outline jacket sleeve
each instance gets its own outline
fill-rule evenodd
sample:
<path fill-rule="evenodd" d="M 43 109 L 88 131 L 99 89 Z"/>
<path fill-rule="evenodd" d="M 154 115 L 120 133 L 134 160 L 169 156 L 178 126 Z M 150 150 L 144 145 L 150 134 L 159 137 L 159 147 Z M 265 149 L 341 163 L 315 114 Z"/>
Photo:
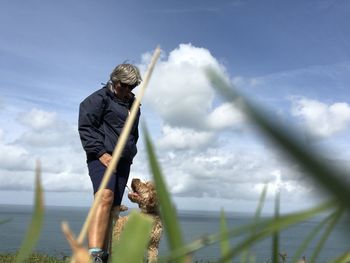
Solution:
<path fill-rule="evenodd" d="M 141 112 L 140 108 L 139 108 L 137 117 L 135 125 L 136 125 L 136 128 L 134 133 L 135 143 L 136 144 L 139 138 L 139 127 L 138 129 L 139 124 L 139 120 L 141 113 Z"/>
<path fill-rule="evenodd" d="M 104 112 L 104 106 L 105 102 L 103 96 L 97 93 L 94 93 L 88 97 L 80 104 L 79 113 L 78 129 L 82 145 L 87 155 L 94 158 L 98 158 L 103 155 L 106 151 L 104 145 L 104 134 L 101 126 Z"/>
<path fill-rule="evenodd" d="M 134 136 L 134 140 L 135 144 L 136 144 L 139 138 L 139 128 L 138 130 L 140 115 L 141 117 L 141 105 L 140 103 L 139 107 L 133 127 L 132 134 Z M 135 100 L 135 96 L 130 102 L 129 107 L 129 109 L 130 111 Z"/>

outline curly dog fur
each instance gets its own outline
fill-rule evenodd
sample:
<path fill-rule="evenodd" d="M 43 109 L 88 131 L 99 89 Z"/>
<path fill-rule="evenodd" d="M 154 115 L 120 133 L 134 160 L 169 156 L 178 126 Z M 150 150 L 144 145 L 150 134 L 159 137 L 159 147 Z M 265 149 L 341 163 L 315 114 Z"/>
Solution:
<path fill-rule="evenodd" d="M 161 237 L 162 231 L 162 225 L 159 214 L 158 207 L 158 201 L 156 191 L 153 183 L 149 181 L 147 182 L 143 182 L 139 179 L 132 179 L 131 187 L 133 192 L 129 193 L 128 197 L 132 202 L 137 203 L 142 213 L 153 218 L 153 226 L 149 243 L 148 250 L 148 262 L 156 262 L 158 254 L 158 249 Z M 114 228 L 113 234 L 118 240 L 128 218 L 127 216 L 122 216 L 118 218 L 118 219 Z"/>

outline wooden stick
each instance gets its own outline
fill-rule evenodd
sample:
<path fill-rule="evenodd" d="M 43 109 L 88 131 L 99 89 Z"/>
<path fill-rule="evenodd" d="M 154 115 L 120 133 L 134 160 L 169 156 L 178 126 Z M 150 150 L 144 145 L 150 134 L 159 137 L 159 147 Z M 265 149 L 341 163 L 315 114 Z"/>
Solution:
<path fill-rule="evenodd" d="M 77 240 L 79 244 L 82 244 L 87 234 L 87 231 L 93 215 L 96 213 L 97 207 L 100 202 L 102 198 L 102 193 L 101 189 L 105 189 L 110 178 L 116 167 L 121 155 L 129 135 L 133 124 L 135 120 L 137 112 L 138 112 L 141 100 L 144 95 L 145 89 L 149 81 L 155 65 L 160 55 L 161 50 L 158 46 L 154 52 L 150 63 L 146 73 L 144 81 L 141 83 L 140 90 L 138 94 L 134 101 L 131 109 L 130 114 L 127 119 L 112 155 L 112 159 L 108 166 L 94 201 L 79 235 Z"/>
<path fill-rule="evenodd" d="M 62 230 L 68 242 L 71 247 L 72 251 L 73 254 L 71 258 L 71 262 L 78 263 L 91 263 L 91 259 L 88 250 L 76 241 L 72 232 L 71 231 L 67 222 L 62 222 L 61 225 Z"/>

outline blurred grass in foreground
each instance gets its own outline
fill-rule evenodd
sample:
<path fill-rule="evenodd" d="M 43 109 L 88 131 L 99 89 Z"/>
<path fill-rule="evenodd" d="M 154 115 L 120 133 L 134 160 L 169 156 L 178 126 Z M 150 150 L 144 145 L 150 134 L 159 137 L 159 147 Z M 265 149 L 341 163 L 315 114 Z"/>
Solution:
<path fill-rule="evenodd" d="M 28 255 L 24 261 L 21 262 L 30 263 L 43 263 L 41 262 L 50 263 L 67 263 L 68 261 L 69 260 L 62 259 L 58 259 L 58 258 L 47 255 L 46 255 L 35 253 Z M 15 262 L 17 255 L 15 254 L 0 254 L 0 263 L 6 263 Z"/>
<path fill-rule="evenodd" d="M 170 249 L 167 255 L 159 258 L 158 262 L 191 262 L 191 253 L 215 243 L 220 243 L 221 255 L 217 255 L 217 262 L 234 262 L 249 263 L 257 262 L 251 252 L 254 245 L 263 239 L 270 239 L 273 244 L 271 255 L 273 262 L 298 262 L 302 254 L 318 232 L 325 230 L 312 254 L 308 262 L 318 262 L 317 258 L 334 227 L 344 213 L 348 214 L 350 209 L 350 189 L 345 176 L 340 170 L 336 170 L 326 164 L 296 139 L 287 127 L 274 123 L 265 116 L 262 111 L 239 95 L 233 89 L 219 74 L 212 70 L 208 70 L 208 78 L 221 94 L 223 98 L 229 102 L 239 101 L 242 111 L 260 128 L 261 132 L 269 138 L 287 154 L 295 160 L 306 171 L 308 176 L 321 186 L 323 190 L 330 194 L 330 201 L 310 209 L 286 215 L 279 215 L 279 199 L 276 200 L 275 217 L 271 219 L 261 219 L 260 215 L 265 199 L 267 190 L 264 189 L 258 204 L 255 217 L 253 221 L 241 226 L 228 229 L 226 225 L 224 211 L 221 215 L 220 232 L 212 235 L 206 235 L 187 244 L 183 241 L 181 228 L 177 217 L 176 210 L 166 186 L 162 172 L 150 137 L 146 129 L 144 129 L 145 139 L 149 163 L 157 189 L 159 198 L 161 215 Z M 113 248 L 119 254 L 113 254 L 112 263 L 139 263 L 147 248 L 146 244 L 149 237 L 150 223 L 148 219 L 136 215 L 127 224 L 120 243 Z M 322 213 L 328 213 L 328 215 L 315 229 L 311 229 L 306 239 L 300 241 L 300 245 L 291 261 L 287 260 L 280 255 L 278 250 L 280 240 L 279 235 L 280 231 L 293 225 L 316 216 Z M 22 262 L 29 257 L 36 244 L 40 234 L 44 215 L 42 189 L 40 183 L 40 171 L 38 167 L 37 173 L 34 212 L 32 221 L 28 227 L 28 231 L 15 262 Z M 350 260 L 350 252 L 344 250 L 344 254 L 340 255 L 331 262 L 338 263 L 344 263 Z M 229 240 L 242 235 L 242 240 L 232 246 Z M 142 235 L 136 235 L 134 229 L 138 229 L 138 234 L 141 230 Z M 264 262 L 270 262 L 269 258 Z"/>
<path fill-rule="evenodd" d="M 43 224 L 44 220 L 44 203 L 43 190 L 41 184 L 41 169 L 40 164 L 38 161 L 36 167 L 35 189 L 35 193 L 34 208 L 31 222 L 28 228 L 22 244 L 15 261 L 17 263 L 23 262 L 32 252 L 36 245 L 39 239 Z"/>

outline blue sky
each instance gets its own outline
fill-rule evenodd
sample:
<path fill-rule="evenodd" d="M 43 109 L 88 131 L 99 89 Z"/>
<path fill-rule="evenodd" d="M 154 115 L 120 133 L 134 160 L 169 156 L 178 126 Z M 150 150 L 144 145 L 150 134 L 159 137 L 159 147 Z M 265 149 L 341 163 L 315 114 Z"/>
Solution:
<path fill-rule="evenodd" d="M 298 131 L 313 148 L 323 147 L 329 149 L 324 153 L 343 162 L 349 159 L 350 81 L 350 34 L 349 23 L 350 3 L 346 1 L 246 1 L 242 0 L 220 1 L 77 1 L 2 1 L 0 11 L 0 149 L 0 200 L 4 203 L 31 204 L 35 158 L 43 161 L 43 180 L 48 205 L 71 205 L 88 206 L 91 201 L 91 187 L 82 150 L 76 130 L 79 102 L 105 82 L 114 66 L 126 60 L 138 65 L 144 73 L 151 51 L 159 44 L 163 51 L 142 106 L 142 118 L 150 130 L 170 189 L 179 208 L 184 209 L 217 210 L 223 207 L 228 210 L 254 210 L 263 183 L 270 183 L 270 202 L 277 184 L 288 194 L 283 198 L 286 210 L 298 209 L 300 200 L 310 200 L 303 205 L 310 205 L 320 199 L 315 188 L 292 163 L 284 161 L 279 152 L 257 134 L 236 107 L 222 104 L 204 76 L 203 67 L 209 65 L 216 67 L 245 95 L 257 101 Z M 132 177 L 149 178 L 142 140 L 133 167 Z"/>

